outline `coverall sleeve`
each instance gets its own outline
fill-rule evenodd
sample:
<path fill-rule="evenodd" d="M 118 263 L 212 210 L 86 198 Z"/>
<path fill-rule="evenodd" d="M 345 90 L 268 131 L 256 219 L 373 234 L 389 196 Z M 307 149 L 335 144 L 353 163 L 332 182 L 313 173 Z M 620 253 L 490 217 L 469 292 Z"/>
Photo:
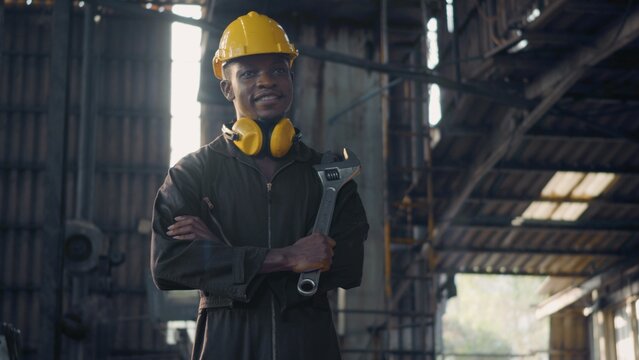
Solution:
<path fill-rule="evenodd" d="M 166 234 L 168 226 L 174 223 L 174 217 L 182 215 L 202 216 L 201 206 L 202 202 L 201 184 L 203 180 L 203 166 L 196 156 L 190 154 L 170 170 L 155 199 L 153 218 L 151 253 L 151 271 L 156 286 L 162 290 L 173 290 L 196 289 L 205 291 L 212 295 L 222 296 L 238 301 L 249 302 L 262 277 L 257 276 L 269 249 L 257 247 L 231 247 L 218 238 L 207 240 L 176 240 Z"/>
<path fill-rule="evenodd" d="M 336 203 L 329 236 L 335 240 L 336 244 L 330 270 L 321 274 L 320 283 L 318 291 L 323 292 L 340 287 L 346 289 L 356 287 L 361 284 L 364 253 L 364 242 L 367 238 L 369 227 L 362 202 L 357 191 L 357 186 L 354 181 L 350 181 L 341 189 Z"/>

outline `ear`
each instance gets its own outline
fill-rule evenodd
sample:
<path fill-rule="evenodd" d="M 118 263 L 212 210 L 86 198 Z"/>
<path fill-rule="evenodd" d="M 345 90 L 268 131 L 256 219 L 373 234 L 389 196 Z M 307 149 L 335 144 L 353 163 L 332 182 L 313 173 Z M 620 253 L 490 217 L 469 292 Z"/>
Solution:
<path fill-rule="evenodd" d="M 227 100 L 232 102 L 233 101 L 235 97 L 234 95 L 232 86 L 230 81 L 225 79 L 220 81 L 220 88 L 224 96 Z"/>

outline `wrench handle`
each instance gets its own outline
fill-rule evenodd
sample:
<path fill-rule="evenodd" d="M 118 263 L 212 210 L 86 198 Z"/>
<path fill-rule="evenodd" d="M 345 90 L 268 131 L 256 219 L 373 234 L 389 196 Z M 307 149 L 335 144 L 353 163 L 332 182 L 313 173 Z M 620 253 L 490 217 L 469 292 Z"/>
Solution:
<path fill-rule="evenodd" d="M 337 194 L 339 190 L 334 187 L 327 187 L 322 196 L 315 222 L 313 227 L 312 232 L 317 232 L 326 235 L 329 233 L 332 220 L 332 217 L 337 197 Z"/>
<path fill-rule="evenodd" d="M 333 213 L 338 191 L 340 190 L 334 187 L 326 187 L 322 196 L 315 223 L 313 227 L 313 232 L 317 232 L 325 235 L 329 233 Z M 301 273 L 297 285 L 297 289 L 300 294 L 304 296 L 311 296 L 315 294 L 318 288 L 320 275 L 320 271 L 317 270 L 310 271 Z"/>

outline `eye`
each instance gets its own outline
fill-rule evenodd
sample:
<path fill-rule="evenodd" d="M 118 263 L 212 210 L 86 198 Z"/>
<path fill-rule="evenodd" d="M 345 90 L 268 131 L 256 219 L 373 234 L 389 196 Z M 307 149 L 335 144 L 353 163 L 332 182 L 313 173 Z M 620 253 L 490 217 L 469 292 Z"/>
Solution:
<path fill-rule="evenodd" d="M 279 68 L 275 68 L 272 73 L 275 75 L 288 75 L 288 69 L 283 67 L 277 67 Z"/>
<path fill-rule="evenodd" d="M 240 72 L 239 77 L 242 79 L 248 79 L 256 76 L 257 72 L 252 70 L 247 70 Z"/>

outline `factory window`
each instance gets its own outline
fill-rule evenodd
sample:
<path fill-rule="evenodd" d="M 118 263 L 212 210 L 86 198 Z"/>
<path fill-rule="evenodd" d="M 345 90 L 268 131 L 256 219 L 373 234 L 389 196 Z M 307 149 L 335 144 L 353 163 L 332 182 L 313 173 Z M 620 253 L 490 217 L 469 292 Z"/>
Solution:
<path fill-rule="evenodd" d="M 634 340 L 632 336 L 632 327 L 630 314 L 631 310 L 630 306 L 624 306 L 616 309 L 614 316 L 614 328 L 616 352 L 616 360 L 631 360 L 635 359 L 634 348 Z"/>
<path fill-rule="evenodd" d="M 201 108 L 197 99 L 200 77 L 201 29 L 197 27 L 180 23 L 172 23 L 171 55 L 172 59 L 171 76 L 171 147 L 170 166 L 174 165 L 178 160 L 187 154 L 196 150 L 200 147 L 200 114 Z M 201 7 L 194 5 L 176 5 L 171 8 L 173 13 L 178 15 L 197 19 L 201 18 Z"/>
<path fill-rule="evenodd" d="M 634 312 L 635 323 L 638 325 L 634 328 L 638 330 L 635 334 L 635 335 L 637 338 L 637 344 L 639 344 L 639 300 L 638 300 L 634 302 L 635 307 Z M 639 349 L 637 349 L 638 354 L 639 353 Z"/>
<path fill-rule="evenodd" d="M 167 323 L 166 334 L 166 338 L 167 344 L 174 345 L 179 343 L 183 341 L 182 336 L 186 333 L 192 343 L 194 341 L 196 329 L 196 325 L 195 321 L 170 321 Z"/>
<path fill-rule="evenodd" d="M 446 0 L 446 9 L 447 29 L 450 34 L 454 31 L 454 26 L 455 22 L 454 15 L 454 9 L 453 0 Z"/>
<path fill-rule="evenodd" d="M 606 346 L 605 315 L 603 311 L 599 311 L 592 313 L 591 320 L 592 337 L 591 340 L 591 348 L 592 354 L 591 359 L 596 360 L 605 359 L 606 350 Z"/>
<path fill-rule="evenodd" d="M 523 213 L 523 214 L 513 220 L 513 226 L 520 226 L 526 219 L 537 220 L 572 221 L 576 221 L 587 210 L 589 201 L 601 195 L 612 183 L 615 179 L 617 175 L 610 173 L 590 173 L 566 171 L 558 171 L 554 175 L 548 182 L 543 189 L 541 193 L 542 201 L 533 201 Z"/>
<path fill-rule="evenodd" d="M 185 155 L 196 150 L 200 147 L 200 118 L 201 106 L 197 99 L 200 77 L 201 35 L 201 29 L 197 27 L 180 23 L 172 23 L 171 50 L 171 148 L 170 165 L 172 166 Z M 166 340 L 168 344 L 175 344 L 181 339 L 185 329 L 191 342 L 194 340 L 196 323 L 190 319 L 185 321 L 168 321 L 166 329 Z M 197 19 L 201 18 L 201 7 L 196 5 L 174 5 L 171 10 L 174 14 Z M 197 307 L 197 299 L 193 305 L 193 318 Z M 190 296 L 185 291 L 181 291 L 184 296 Z M 197 291 L 189 291 L 189 293 L 197 294 Z M 193 295 L 196 300 L 197 295 Z"/>
<path fill-rule="evenodd" d="M 439 64 L 438 34 L 437 36 L 438 27 L 437 18 L 431 18 L 427 23 L 427 47 L 428 51 L 427 60 L 427 67 L 432 70 Z M 431 126 L 436 126 L 441 119 L 441 97 L 439 85 L 435 84 L 429 84 L 429 105 L 428 109 L 429 113 L 429 122 Z"/>

